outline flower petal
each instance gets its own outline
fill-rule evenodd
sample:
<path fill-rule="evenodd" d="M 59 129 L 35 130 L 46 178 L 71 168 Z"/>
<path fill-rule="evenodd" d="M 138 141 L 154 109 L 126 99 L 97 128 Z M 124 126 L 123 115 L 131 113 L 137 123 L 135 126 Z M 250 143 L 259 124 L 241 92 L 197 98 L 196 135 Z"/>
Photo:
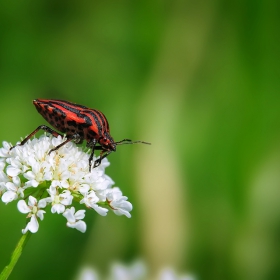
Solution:
<path fill-rule="evenodd" d="M 69 208 L 71 209 L 66 209 L 64 213 L 63 212 L 63 216 L 67 219 L 68 222 L 73 223 L 76 221 L 74 214 L 75 210 L 75 208 L 73 207 Z"/>
<path fill-rule="evenodd" d="M 86 223 L 83 221 L 80 220 L 75 223 L 74 224 L 72 223 L 67 222 L 67 226 L 71 228 L 75 228 L 81 232 L 84 233 L 86 230 Z"/>
<path fill-rule="evenodd" d="M 7 203 L 12 202 L 12 201 L 17 199 L 18 197 L 17 193 L 12 191 L 9 191 L 5 192 L 2 196 L 2 198 L 1 198 L 3 202 L 7 204 Z"/>
<path fill-rule="evenodd" d="M 91 206 L 96 212 L 102 216 L 106 216 L 108 211 L 108 209 L 101 207 L 96 204 L 92 204 Z"/>
<path fill-rule="evenodd" d="M 39 224 L 35 216 L 36 215 L 32 215 L 30 221 L 27 225 L 29 231 L 33 233 L 36 233 L 38 231 L 39 225 Z"/>
<path fill-rule="evenodd" d="M 37 204 L 37 199 L 30 195 L 28 199 L 28 205 L 33 207 L 34 206 Z"/>
<path fill-rule="evenodd" d="M 47 198 L 41 199 L 38 203 L 38 207 L 41 208 L 45 208 L 48 202 L 51 202 L 51 200 L 48 196 Z"/>
<path fill-rule="evenodd" d="M 22 171 L 18 168 L 10 165 L 9 166 L 8 165 L 6 169 L 7 175 L 8 175 L 12 177 L 19 175 L 21 172 Z"/>
<path fill-rule="evenodd" d="M 84 218 L 85 216 L 85 212 L 87 211 L 83 210 L 78 210 L 75 214 L 75 218 L 78 220 L 80 220 Z"/>
<path fill-rule="evenodd" d="M 31 210 L 27 205 L 25 201 L 26 200 L 20 200 L 19 202 L 18 200 L 17 207 L 20 212 L 25 214 L 31 212 Z"/>
<path fill-rule="evenodd" d="M 65 210 L 65 206 L 61 204 L 54 204 L 51 209 L 51 212 L 54 213 L 60 214 L 64 212 Z"/>
<path fill-rule="evenodd" d="M 39 210 L 39 212 L 38 210 L 36 214 L 38 218 L 39 217 L 42 221 L 44 217 L 45 216 L 43 216 L 46 212 L 43 210 Z"/>
<path fill-rule="evenodd" d="M 7 182 L 6 185 L 7 190 L 15 192 L 17 191 L 17 189 L 13 183 L 9 182 Z"/>
<path fill-rule="evenodd" d="M 35 179 L 36 178 L 35 174 L 31 171 L 29 171 L 25 173 L 24 176 L 24 177 L 30 181 Z"/>

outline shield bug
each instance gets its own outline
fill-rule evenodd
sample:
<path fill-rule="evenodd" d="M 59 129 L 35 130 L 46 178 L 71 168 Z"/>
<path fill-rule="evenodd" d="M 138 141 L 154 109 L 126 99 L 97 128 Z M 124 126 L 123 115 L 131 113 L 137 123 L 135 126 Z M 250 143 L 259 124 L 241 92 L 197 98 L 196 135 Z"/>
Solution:
<path fill-rule="evenodd" d="M 115 142 L 110 134 L 109 124 L 105 116 L 101 111 L 66 101 L 50 99 L 35 99 L 33 102 L 37 110 L 44 118 L 47 122 L 60 132 L 66 135 L 66 140 L 54 148 L 49 151 L 49 154 L 54 151 L 55 151 L 67 143 L 73 141 L 78 144 L 82 143 L 85 139 L 87 146 L 92 150 L 89 159 L 89 171 L 91 171 L 92 162 L 95 150 L 101 150 L 100 155 L 98 159 L 94 161 L 93 168 L 99 166 L 104 158 L 108 156 L 111 152 L 116 151 L 116 146 L 123 144 L 132 144 L 136 143 L 151 144 L 143 141 L 133 141 L 129 139 L 125 139 Z M 18 145 L 23 145 L 40 130 L 43 130 L 51 134 L 55 137 L 62 136 L 62 135 L 46 125 L 40 125 Z"/>

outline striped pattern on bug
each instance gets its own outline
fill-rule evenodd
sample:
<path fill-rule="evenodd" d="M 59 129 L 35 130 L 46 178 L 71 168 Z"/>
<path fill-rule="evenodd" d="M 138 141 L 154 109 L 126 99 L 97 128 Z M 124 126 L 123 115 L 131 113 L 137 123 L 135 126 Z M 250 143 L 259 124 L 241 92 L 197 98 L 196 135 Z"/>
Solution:
<path fill-rule="evenodd" d="M 132 144 L 136 143 L 151 144 L 143 141 L 132 141 L 129 139 L 125 139 L 115 142 L 110 134 L 109 124 L 105 116 L 101 111 L 66 101 L 51 99 L 35 99 L 33 102 L 37 110 L 45 119 L 51 125 L 60 132 L 66 134 L 66 140 L 59 145 L 52 149 L 49 153 L 53 152 L 72 140 L 76 143 L 79 144 L 85 140 L 87 143 L 87 147 L 91 148 L 91 153 L 89 159 L 89 171 L 91 171 L 92 162 L 95 150 L 101 150 L 99 158 L 94 161 L 93 168 L 99 166 L 104 158 L 108 156 L 111 152 L 116 151 L 116 146 L 122 144 Z M 18 145 L 23 145 L 40 130 L 43 130 L 51 134 L 55 137 L 62 135 L 49 127 L 45 125 L 40 125 Z"/>

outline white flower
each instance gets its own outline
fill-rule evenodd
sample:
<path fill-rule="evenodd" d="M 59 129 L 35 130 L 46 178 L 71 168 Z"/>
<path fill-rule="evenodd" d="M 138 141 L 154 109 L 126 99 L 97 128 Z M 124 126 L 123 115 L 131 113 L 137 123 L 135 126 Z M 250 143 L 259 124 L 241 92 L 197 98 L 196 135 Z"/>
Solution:
<path fill-rule="evenodd" d="M 25 172 L 27 168 L 23 165 L 22 165 L 20 161 L 19 161 L 15 158 L 8 158 L 6 161 L 11 165 L 8 165 L 6 171 L 8 176 L 12 177 L 14 176 L 18 176 L 19 174 Z"/>
<path fill-rule="evenodd" d="M 0 169 L 1 167 L 0 172 L 0 196 L 7 190 L 6 185 L 7 182 L 11 182 L 10 181 L 9 175 L 8 177 L 3 170 L 5 166 L 5 163 L 4 162 L 0 162 Z M 3 199 L 2 201 L 4 202 Z"/>
<path fill-rule="evenodd" d="M 149 271 L 147 266 L 142 260 L 134 261 L 131 265 L 127 265 L 120 263 L 113 263 L 110 268 L 110 273 L 101 279 L 114 280 L 144 280 L 148 279 L 163 280 L 194 280 L 197 278 L 190 274 L 178 275 L 173 268 L 164 268 L 158 273 L 156 277 L 148 273 Z M 77 279 L 78 280 L 96 280 L 100 279 L 99 275 L 96 270 L 87 266 L 87 267 L 82 268 Z"/>
<path fill-rule="evenodd" d="M 37 233 L 39 226 L 38 220 L 37 222 L 37 217 L 43 220 L 45 211 L 40 209 L 41 208 L 45 208 L 46 206 L 46 202 L 42 200 L 37 203 L 37 199 L 32 196 L 29 196 L 28 202 L 28 206 L 25 201 L 26 200 L 19 200 L 17 206 L 18 206 L 18 210 L 22 213 L 28 213 L 28 214 L 27 218 L 31 218 L 30 222 L 27 224 L 26 228 L 21 231 L 24 235 L 28 230 L 33 233 Z"/>
<path fill-rule="evenodd" d="M 84 267 L 80 272 L 77 278 L 75 279 L 78 280 L 99 280 L 100 278 L 96 271 L 95 272 L 92 268 L 88 267 Z"/>
<path fill-rule="evenodd" d="M 196 279 L 193 275 L 189 274 L 180 275 L 178 276 L 176 272 L 175 272 L 173 268 L 165 268 L 161 270 L 158 277 L 159 280 L 194 280 Z"/>
<path fill-rule="evenodd" d="M 60 195 L 56 188 L 52 186 L 49 187 L 51 188 L 47 189 L 47 191 L 49 194 L 51 196 L 45 199 L 48 203 L 51 202 L 52 204 L 51 212 L 60 214 L 64 212 L 65 210 L 65 206 L 71 205 L 72 203 L 73 196 L 72 196 L 70 191 L 68 190 L 64 190 Z"/>
<path fill-rule="evenodd" d="M 11 146 L 8 142 L 4 141 L 3 142 L 3 146 L 0 150 L 0 157 L 3 158 L 8 158 L 9 156 L 9 154 Z"/>
<path fill-rule="evenodd" d="M 148 278 L 147 268 L 146 268 L 145 264 L 141 261 L 135 261 L 135 262 L 128 266 L 120 263 L 116 263 L 112 264 L 111 268 L 111 272 L 109 278 L 109 280 L 143 280 Z"/>
<path fill-rule="evenodd" d="M 7 191 L 2 195 L 2 201 L 7 204 L 8 203 L 14 200 L 18 199 L 18 197 L 24 198 L 24 192 L 23 194 L 24 188 L 21 187 L 21 181 L 19 177 L 17 176 L 16 176 L 12 178 L 13 182 L 7 182 L 5 185 Z"/>
<path fill-rule="evenodd" d="M 86 175 L 84 181 L 83 187 L 88 187 L 89 190 L 100 191 L 110 188 L 114 183 L 112 179 L 109 176 L 105 175 L 103 171 L 101 170 L 97 170 L 97 172 L 93 172 Z"/>
<path fill-rule="evenodd" d="M 83 203 L 88 207 L 93 208 L 96 212 L 103 216 L 107 215 L 108 209 L 98 206 L 97 203 L 99 200 L 99 199 L 94 191 L 89 191 L 88 193 L 87 187 L 84 187 L 83 190 L 86 191 L 81 193 L 85 196 L 84 197 L 80 202 L 82 205 Z"/>
<path fill-rule="evenodd" d="M 107 190 L 107 192 L 106 197 L 110 207 L 112 208 L 115 214 L 120 215 L 124 215 L 128 217 L 129 219 L 131 216 L 131 214 L 129 213 L 132 209 L 132 205 L 131 203 L 127 201 L 127 197 L 126 196 L 122 196 L 122 193 L 119 188 L 115 187 L 115 188 Z"/>
<path fill-rule="evenodd" d="M 72 206 L 75 202 L 86 205 L 84 206 L 95 210 L 99 215 L 106 216 L 108 211 L 107 208 L 112 209 L 115 214 L 130 217 L 130 211 L 133 209 L 131 204 L 118 188 L 113 188 L 114 181 L 105 174 L 105 170 L 109 163 L 106 157 L 103 159 L 98 167 L 94 168 L 89 173 L 89 153 L 85 152 L 75 144 L 70 142 L 49 154 L 49 151 L 66 140 L 60 136 L 56 138 L 43 135 L 39 138 L 33 138 L 21 146 L 20 143 L 12 149 L 10 144 L 3 142 L 3 146 L 0 150 L 0 195 L 1 199 L 5 204 L 15 200 L 22 199 L 18 203 L 18 208 L 20 212 L 27 213 L 30 220 L 23 232 L 24 233 L 28 231 L 37 232 L 39 225 L 38 218 L 42 220 L 45 212 L 39 208 L 45 208 L 46 204 L 51 204 L 51 213 L 63 214 L 68 219 L 67 226 L 74 227 L 83 232 L 87 229 L 84 221 L 81 221 L 81 215 L 84 215 L 84 209 L 76 212 Z M 93 156 L 93 162 L 97 159 Z"/>
<path fill-rule="evenodd" d="M 4 159 L 0 157 L 0 172 L 3 172 L 5 165 Z M 0 148 L 0 150 L 1 150 L 1 149 Z"/>
<path fill-rule="evenodd" d="M 86 223 L 83 221 L 82 220 L 85 216 L 85 210 L 80 210 L 75 213 L 75 208 L 73 207 L 69 208 L 71 209 L 66 209 L 63 215 L 67 220 L 67 226 L 72 228 L 76 228 L 78 230 L 82 232 L 85 232 L 86 230 Z"/>

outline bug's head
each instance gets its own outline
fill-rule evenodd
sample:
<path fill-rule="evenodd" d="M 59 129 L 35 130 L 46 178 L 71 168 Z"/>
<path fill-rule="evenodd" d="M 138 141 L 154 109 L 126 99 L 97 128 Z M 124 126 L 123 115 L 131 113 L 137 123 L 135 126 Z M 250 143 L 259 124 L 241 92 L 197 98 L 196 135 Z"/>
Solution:
<path fill-rule="evenodd" d="M 107 135 L 99 139 L 99 142 L 103 149 L 109 151 L 116 151 L 116 144 L 114 142 L 113 138 L 109 135 L 107 133 Z"/>

